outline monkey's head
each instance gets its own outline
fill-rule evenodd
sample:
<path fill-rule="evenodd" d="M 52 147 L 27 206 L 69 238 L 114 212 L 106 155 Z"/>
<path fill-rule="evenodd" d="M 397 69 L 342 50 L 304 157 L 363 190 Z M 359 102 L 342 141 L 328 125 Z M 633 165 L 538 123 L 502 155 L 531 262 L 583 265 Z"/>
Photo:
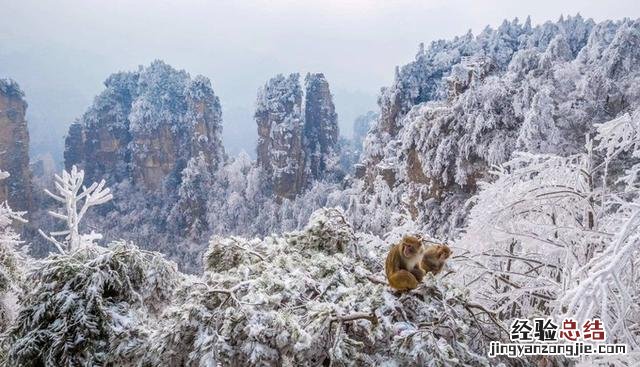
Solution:
<path fill-rule="evenodd" d="M 445 244 L 440 244 L 436 246 L 439 248 L 438 249 L 439 259 L 443 261 L 448 259 L 451 255 L 452 254 L 452 250 Z"/>
<path fill-rule="evenodd" d="M 405 235 L 402 240 L 402 255 L 407 258 L 410 258 L 418 255 L 421 250 L 422 246 L 422 240 L 420 237 L 409 235 Z"/>

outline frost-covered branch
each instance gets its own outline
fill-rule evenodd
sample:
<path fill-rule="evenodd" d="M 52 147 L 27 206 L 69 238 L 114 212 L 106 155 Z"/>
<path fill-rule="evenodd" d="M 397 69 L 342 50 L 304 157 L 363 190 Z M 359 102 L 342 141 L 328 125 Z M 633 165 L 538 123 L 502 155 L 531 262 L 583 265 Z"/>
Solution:
<path fill-rule="evenodd" d="M 90 207 L 106 203 L 113 198 L 109 188 L 105 188 L 105 181 L 103 180 L 99 183 L 92 183 L 89 187 L 83 186 L 84 176 L 84 170 L 78 170 L 76 166 L 73 166 L 70 172 L 63 170 L 62 175 L 55 175 L 55 179 L 54 183 L 56 190 L 55 194 L 45 188 L 45 193 L 54 200 L 63 204 L 63 212 L 49 211 L 49 215 L 56 219 L 64 221 L 67 229 L 62 231 L 52 231 L 47 235 L 41 229 L 39 232 L 42 236 L 54 245 L 61 254 L 70 251 L 80 248 L 85 243 L 89 243 L 97 239 L 101 239 L 100 235 L 93 232 L 87 235 L 80 234 L 79 229 L 79 225 L 87 211 Z"/>
<path fill-rule="evenodd" d="M 374 325 L 378 324 L 378 319 L 376 315 L 375 316 L 375 311 L 368 313 L 354 313 L 346 315 L 336 316 L 331 319 L 331 322 L 337 322 L 342 323 L 347 322 L 364 319 L 369 321 Z"/>

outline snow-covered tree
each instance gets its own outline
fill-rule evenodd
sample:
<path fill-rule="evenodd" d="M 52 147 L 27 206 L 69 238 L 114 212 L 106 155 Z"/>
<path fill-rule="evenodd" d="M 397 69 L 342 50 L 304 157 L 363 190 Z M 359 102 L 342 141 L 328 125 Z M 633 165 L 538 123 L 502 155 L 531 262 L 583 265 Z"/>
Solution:
<path fill-rule="evenodd" d="M 636 111 L 633 115 L 627 113 L 614 120 L 598 125 L 598 134 L 595 139 L 600 143 L 596 149 L 604 153 L 604 158 L 600 165 L 603 170 L 603 182 L 599 194 L 603 212 L 595 212 L 594 229 L 607 232 L 606 242 L 601 251 L 586 248 L 590 256 L 588 262 L 575 270 L 576 283 L 567 289 L 560 301 L 566 315 L 571 315 L 581 321 L 598 315 L 608 327 L 610 337 L 627 342 L 636 351 L 640 350 L 640 307 L 637 302 L 640 297 L 640 275 L 635 271 L 640 265 L 640 194 L 639 189 L 640 153 L 640 112 Z M 617 171 L 612 167 L 617 164 L 623 168 L 623 172 Z M 626 156 L 620 161 L 622 154 Z"/>
<path fill-rule="evenodd" d="M 183 236 L 187 236 L 191 238 L 197 238 L 203 233 L 208 230 L 207 213 L 207 204 L 209 197 L 209 192 L 213 185 L 212 176 L 209 165 L 204 154 L 201 153 L 196 157 L 191 158 L 187 163 L 181 174 L 181 182 L 177 192 L 178 200 L 171 210 L 169 220 L 173 232 Z"/>
<path fill-rule="evenodd" d="M 545 88 L 539 91 L 534 95 L 531 108 L 525 115 L 524 121 L 518 137 L 518 144 L 526 151 L 537 153 L 541 152 L 546 153 L 556 152 L 561 138 L 554 122 L 554 102 L 550 95 L 550 91 Z"/>
<path fill-rule="evenodd" d="M 6 330 L 16 314 L 18 297 L 22 292 L 24 285 L 24 274 L 28 270 L 27 255 L 20 248 L 23 243 L 19 235 L 14 229 L 15 223 L 25 223 L 24 212 L 14 212 L 6 202 L 0 204 L 0 333 Z M 0 170 L 0 180 L 7 178 L 9 174 Z M 2 348 L 0 348 L 0 354 L 2 354 Z"/>
<path fill-rule="evenodd" d="M 92 365 L 133 365 L 132 361 L 145 353 L 145 342 L 157 316 L 173 297 L 174 290 L 181 281 L 181 276 L 176 270 L 176 265 L 163 259 L 160 254 L 143 251 L 132 245 L 124 243 L 113 243 L 108 248 L 89 246 L 71 251 L 66 254 L 53 255 L 42 261 L 28 275 L 30 281 L 28 290 L 21 300 L 22 307 L 4 342 L 8 347 L 7 360 L 1 362 L 22 366 L 44 365 L 53 366 Z"/>
<path fill-rule="evenodd" d="M 640 264 L 638 257 L 640 250 L 640 203 L 637 189 L 640 152 L 640 114 L 628 114 L 599 125 L 594 140 L 588 139 L 583 153 L 567 156 L 520 153 L 513 159 L 494 170 L 495 180 L 480 185 L 481 191 L 473 200 L 469 223 L 459 245 L 466 250 L 462 255 L 469 269 L 460 275 L 460 279 L 475 290 L 474 295 L 503 318 L 547 316 L 570 317 L 581 321 L 598 316 L 606 324 L 609 340 L 627 343 L 634 351 L 639 349 L 640 310 L 636 300 L 640 297 L 639 276 L 635 270 Z"/>
<path fill-rule="evenodd" d="M 54 244 L 59 252 L 63 253 L 81 248 L 87 244 L 102 238 L 102 236 L 93 232 L 89 234 L 80 234 L 80 223 L 87 211 L 90 207 L 106 203 L 113 198 L 109 188 L 105 188 L 105 181 L 103 180 L 99 183 L 92 183 L 89 187 L 83 186 L 84 178 L 84 170 L 79 170 L 74 165 L 70 171 L 63 170 L 62 175 L 55 175 L 55 183 L 56 192 L 55 194 L 45 188 L 45 192 L 50 198 L 63 205 L 62 212 L 52 211 L 47 212 L 54 218 L 64 221 L 66 226 L 65 230 L 49 232 L 49 236 L 39 229 L 40 234 L 49 241 Z"/>

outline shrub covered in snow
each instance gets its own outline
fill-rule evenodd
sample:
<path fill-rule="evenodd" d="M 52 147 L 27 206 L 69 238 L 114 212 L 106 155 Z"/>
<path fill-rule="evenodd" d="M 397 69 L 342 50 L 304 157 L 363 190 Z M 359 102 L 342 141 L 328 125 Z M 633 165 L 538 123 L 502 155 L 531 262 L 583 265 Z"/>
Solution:
<path fill-rule="evenodd" d="M 143 324 L 163 310 L 163 305 L 169 302 L 180 278 L 175 265 L 164 260 L 160 254 L 146 252 L 126 243 L 114 243 L 108 248 L 86 247 L 67 254 L 51 256 L 36 264 L 28 276 L 29 284 L 28 290 L 20 301 L 21 309 L 4 342 L 8 348 L 6 363 L 13 365 L 98 365 L 126 360 L 137 353 L 147 336 Z"/>
<path fill-rule="evenodd" d="M 409 364 L 424 365 L 461 364 L 490 365 L 482 350 L 482 341 L 473 336 L 483 332 L 491 338 L 500 338 L 500 324 L 492 322 L 493 314 L 470 301 L 466 291 L 447 282 L 431 277 L 416 291 L 402 295 L 392 292 L 383 280 L 381 259 L 388 249 L 377 237 L 356 235 L 341 211 L 336 209 L 323 209 L 313 214 L 310 222 L 304 230 L 262 240 L 249 240 L 237 237 L 213 239 L 205 258 L 206 270 L 202 280 L 185 282 L 178 292 L 180 297 L 167 311 L 150 349 L 156 358 L 149 362 L 168 361 L 181 365 L 321 365 L 326 362 L 336 366 L 343 365 Z"/>
<path fill-rule="evenodd" d="M 20 248 L 22 244 L 20 237 L 16 232 L 13 226 L 14 224 L 24 222 L 23 215 L 26 213 L 14 212 L 5 201 L 4 203 L 0 203 L 0 332 L 5 331 L 15 315 L 17 298 L 22 292 L 24 284 L 24 275 L 28 267 L 27 261 L 23 252 Z M 0 171 L 0 180 L 9 176 L 6 172 Z"/>

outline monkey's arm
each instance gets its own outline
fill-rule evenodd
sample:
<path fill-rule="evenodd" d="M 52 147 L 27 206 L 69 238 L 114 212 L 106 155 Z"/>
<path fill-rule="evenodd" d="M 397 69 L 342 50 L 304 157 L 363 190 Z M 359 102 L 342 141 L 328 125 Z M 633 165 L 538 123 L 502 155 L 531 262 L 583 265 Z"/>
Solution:
<path fill-rule="evenodd" d="M 426 274 L 426 272 L 418 266 L 415 267 L 410 271 L 412 275 L 416 278 L 417 282 L 421 282 Z"/>
<path fill-rule="evenodd" d="M 418 281 L 412 273 L 408 271 L 404 270 L 399 270 L 388 277 L 388 279 L 390 286 L 398 290 L 406 290 L 415 289 L 418 285 Z"/>

